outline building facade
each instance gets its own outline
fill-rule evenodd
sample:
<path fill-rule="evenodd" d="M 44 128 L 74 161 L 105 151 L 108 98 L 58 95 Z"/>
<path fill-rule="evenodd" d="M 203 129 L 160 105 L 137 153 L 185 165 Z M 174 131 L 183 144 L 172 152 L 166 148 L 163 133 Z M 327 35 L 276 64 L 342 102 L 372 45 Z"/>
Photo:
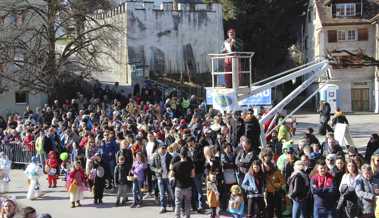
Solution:
<path fill-rule="evenodd" d="M 115 58 L 115 60 L 108 58 L 103 58 L 103 65 L 107 68 L 106 72 L 97 73 L 97 78 L 101 81 L 117 81 L 122 85 L 130 85 L 134 83 L 142 77 L 152 73 L 157 75 L 188 73 L 201 73 L 210 72 L 210 62 L 208 54 L 220 52 L 224 40 L 223 17 L 222 6 L 218 4 L 198 4 L 178 3 L 176 6 L 169 2 L 163 2 L 160 8 L 156 8 L 155 2 L 140 2 L 128 1 L 110 11 L 98 13 L 94 16 L 98 21 L 103 22 L 111 23 L 117 26 L 121 30 L 117 33 L 118 43 L 117 48 L 111 51 Z M 135 72 L 144 72 L 144 75 Z"/>
<path fill-rule="evenodd" d="M 22 87 L 10 81 L 3 78 L 1 74 L 8 75 L 14 72 L 15 66 L 12 61 L 5 63 L 0 63 L 0 112 L 0 116 L 5 116 L 11 113 L 23 113 L 27 105 L 30 105 L 33 109 L 46 103 L 48 99 L 46 94 L 42 93 L 33 93 L 26 90 Z M 5 0 L 0 2 L 0 41 L 7 41 L 23 31 L 26 28 L 30 27 L 30 25 L 40 25 L 40 23 L 35 16 L 31 16 L 30 13 L 19 11 L 15 11 L 12 15 L 3 11 L 4 5 L 13 3 L 15 1 Z M 15 61 L 23 59 L 23 55 L 15 50 L 13 54 L 13 58 Z M 44 2 L 39 0 L 33 0 L 29 3 L 40 6 L 44 4 Z M 29 36 L 24 36 L 26 41 L 29 41 L 25 38 Z"/>
<path fill-rule="evenodd" d="M 374 58 L 378 52 L 375 46 L 377 39 L 376 27 L 372 23 L 372 18 L 377 14 L 378 3 L 373 0 L 310 0 L 309 5 L 305 31 L 305 53 L 306 61 L 309 62 L 319 58 L 330 56 L 334 57 L 335 63 L 332 63 L 333 68 L 329 84 L 333 84 L 338 87 L 337 96 L 337 107 L 346 112 L 367 111 L 374 111 L 378 104 L 375 100 L 378 93 L 375 92 L 375 75 L 376 69 L 372 66 L 365 66 L 361 60 L 352 58 L 350 53 L 367 55 Z"/>

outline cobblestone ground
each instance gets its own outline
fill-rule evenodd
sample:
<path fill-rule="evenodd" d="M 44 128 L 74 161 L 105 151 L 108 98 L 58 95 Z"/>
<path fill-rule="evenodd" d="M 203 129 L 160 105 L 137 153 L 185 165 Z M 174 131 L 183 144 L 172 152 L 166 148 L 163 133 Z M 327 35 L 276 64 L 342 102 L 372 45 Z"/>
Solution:
<path fill-rule="evenodd" d="M 81 217 L 100 218 L 142 218 L 146 217 L 157 218 L 170 218 L 175 216 L 170 210 L 168 213 L 160 215 L 158 206 L 154 206 L 154 199 L 147 199 L 144 207 L 133 209 L 129 207 L 114 207 L 115 197 L 107 194 L 104 199 L 104 204 L 100 206 L 94 205 L 90 193 L 85 193 L 86 199 L 82 203 L 83 207 L 71 209 L 68 199 L 68 195 L 63 186 L 63 182 L 59 181 L 57 189 L 47 189 L 47 182 L 45 176 L 42 180 L 41 188 L 47 192 L 45 196 L 39 200 L 30 201 L 25 199 L 27 179 L 21 170 L 12 170 L 12 181 L 10 187 L 10 195 L 16 196 L 18 201 L 23 206 L 33 206 L 41 213 L 50 213 L 55 218 Z M 369 114 L 355 114 L 346 116 L 351 123 L 350 128 L 355 144 L 362 149 L 365 147 L 370 135 L 375 132 L 379 132 L 379 115 Z M 306 127 L 312 127 L 317 131 L 318 123 L 318 114 L 301 114 L 295 116 L 298 123 L 297 136 L 294 138 L 301 138 Z M 192 218 L 198 218 L 209 217 L 209 215 L 205 215 L 193 214 Z M 321 141 L 325 137 L 319 137 Z"/>

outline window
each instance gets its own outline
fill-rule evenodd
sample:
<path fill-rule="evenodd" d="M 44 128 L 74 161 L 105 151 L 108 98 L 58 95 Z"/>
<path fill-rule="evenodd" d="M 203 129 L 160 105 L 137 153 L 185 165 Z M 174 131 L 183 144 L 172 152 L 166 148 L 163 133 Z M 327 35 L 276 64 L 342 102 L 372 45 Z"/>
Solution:
<path fill-rule="evenodd" d="M 346 3 L 340 4 L 336 4 L 335 8 L 336 12 L 335 14 L 338 18 L 338 16 L 343 17 L 355 16 L 356 14 L 356 4 L 352 3 Z"/>
<path fill-rule="evenodd" d="M 28 93 L 24 91 L 18 91 L 20 92 L 15 92 L 15 103 L 18 104 L 27 104 L 28 102 Z"/>
<path fill-rule="evenodd" d="M 357 31 L 355 30 L 338 30 L 337 33 L 337 40 L 340 41 L 353 41 L 357 40 Z"/>
<path fill-rule="evenodd" d="M 344 31 L 337 31 L 337 40 L 340 41 L 345 41 L 346 40 L 345 33 Z"/>
<path fill-rule="evenodd" d="M 356 40 L 356 31 L 354 30 L 348 30 L 347 33 L 347 40 Z"/>
<path fill-rule="evenodd" d="M 355 16 L 355 4 L 345 4 L 345 16 Z"/>

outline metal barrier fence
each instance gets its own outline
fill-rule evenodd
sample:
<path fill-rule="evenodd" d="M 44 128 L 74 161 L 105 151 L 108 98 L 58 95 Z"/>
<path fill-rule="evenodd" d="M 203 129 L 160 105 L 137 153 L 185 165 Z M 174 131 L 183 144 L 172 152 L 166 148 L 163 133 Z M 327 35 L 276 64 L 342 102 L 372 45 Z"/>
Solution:
<path fill-rule="evenodd" d="M 10 161 L 15 164 L 27 164 L 31 162 L 31 157 L 35 155 L 37 153 L 33 150 L 34 151 L 29 151 L 21 144 L 0 144 L 0 152 L 4 152 L 8 157 Z"/>

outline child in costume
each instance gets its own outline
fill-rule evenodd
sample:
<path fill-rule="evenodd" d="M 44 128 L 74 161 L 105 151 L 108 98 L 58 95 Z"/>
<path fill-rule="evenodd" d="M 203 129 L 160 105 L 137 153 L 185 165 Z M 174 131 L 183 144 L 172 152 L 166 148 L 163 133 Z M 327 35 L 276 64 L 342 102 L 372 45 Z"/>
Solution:
<path fill-rule="evenodd" d="M 4 152 L 0 152 L 0 193 L 4 193 L 8 192 L 8 188 L 10 180 L 9 173 L 10 175 L 11 163 L 12 163 Z"/>
<path fill-rule="evenodd" d="M 243 197 L 241 188 L 237 185 L 233 185 L 230 190 L 231 194 L 229 201 L 228 211 L 233 217 L 234 218 L 242 218 L 244 213 L 244 199 Z"/>
<path fill-rule="evenodd" d="M 43 171 L 42 169 L 37 162 L 38 158 L 34 156 L 31 158 L 31 162 L 27 167 L 25 171 L 25 173 L 27 176 L 29 185 L 27 195 L 27 199 L 32 200 L 36 198 L 41 196 L 40 190 L 39 177 L 43 175 Z"/>
<path fill-rule="evenodd" d="M 76 161 L 73 168 L 69 174 L 67 182 L 67 189 L 69 193 L 71 205 L 71 209 L 77 206 L 81 206 L 80 202 L 83 198 L 83 192 L 87 189 L 87 185 L 86 178 L 84 171 L 82 168 L 81 163 L 80 161 Z"/>
<path fill-rule="evenodd" d="M 207 185 L 206 183 L 207 191 L 207 200 L 209 208 L 211 208 L 212 212 L 210 217 L 213 218 L 220 217 L 218 216 L 220 204 L 220 195 L 217 188 L 217 182 L 216 175 L 211 171 L 210 171 L 207 178 Z"/>
<path fill-rule="evenodd" d="M 52 151 L 51 150 L 48 154 L 48 158 L 46 161 L 46 172 L 48 175 L 48 182 L 49 188 L 56 188 L 57 182 L 58 163 L 56 152 Z"/>
<path fill-rule="evenodd" d="M 91 168 L 90 174 L 91 180 L 93 184 L 93 188 L 92 188 L 94 196 L 94 204 L 101 204 L 104 202 L 102 201 L 105 185 L 105 173 L 104 168 L 105 170 L 105 166 L 100 153 L 96 153 L 93 159 L 92 170 Z"/>

